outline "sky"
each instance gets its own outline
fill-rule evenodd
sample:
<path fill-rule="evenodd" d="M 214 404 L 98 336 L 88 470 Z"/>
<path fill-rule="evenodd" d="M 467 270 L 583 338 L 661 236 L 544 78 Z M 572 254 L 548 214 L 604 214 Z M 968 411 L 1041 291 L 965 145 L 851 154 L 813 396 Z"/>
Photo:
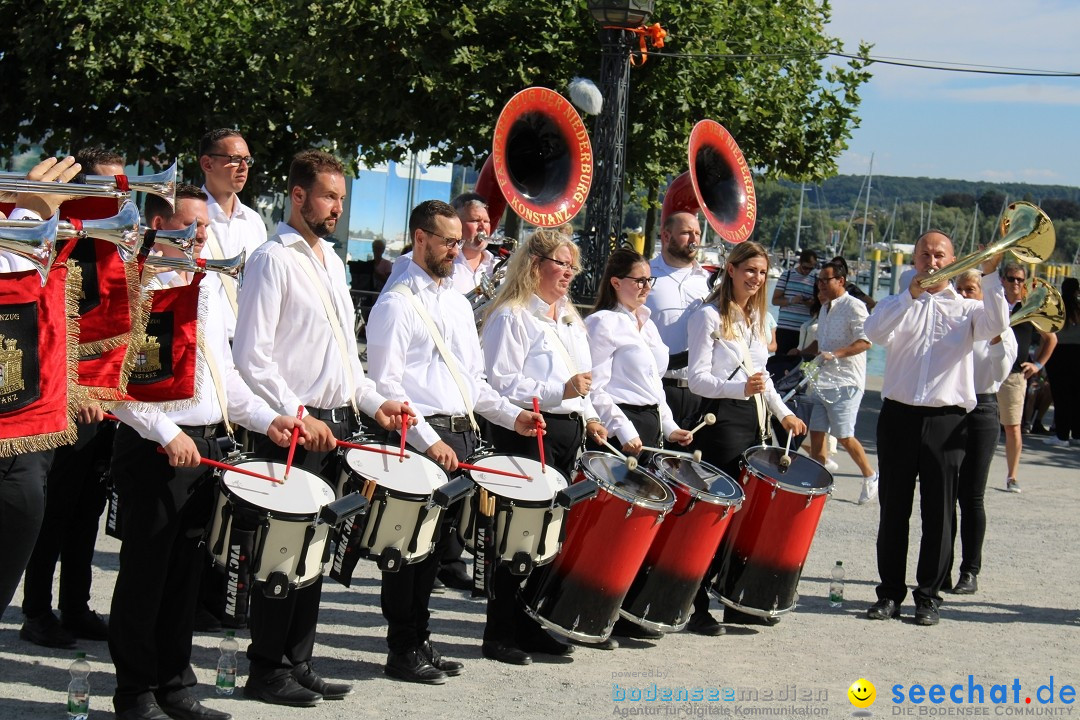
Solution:
<path fill-rule="evenodd" d="M 840 174 L 866 174 L 873 153 L 873 175 L 887 175 L 1080 186 L 1080 78 L 1049 78 L 984 75 L 873 65 L 873 78 L 861 89 L 860 124 L 838 162 Z M 872 56 L 1080 73 L 1080 0 L 831 0 L 832 18 L 827 32 L 843 41 L 846 51 L 855 52 L 860 40 L 873 43 Z"/>

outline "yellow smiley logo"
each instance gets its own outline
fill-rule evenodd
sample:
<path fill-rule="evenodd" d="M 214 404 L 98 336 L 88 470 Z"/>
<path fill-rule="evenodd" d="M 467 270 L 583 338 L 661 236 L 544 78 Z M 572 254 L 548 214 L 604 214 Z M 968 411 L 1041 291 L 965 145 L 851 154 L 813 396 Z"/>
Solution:
<path fill-rule="evenodd" d="M 876 698 L 876 689 L 874 685 L 864 678 L 860 678 L 850 686 L 847 693 L 849 700 L 854 707 L 863 709 L 867 708 L 873 704 Z"/>

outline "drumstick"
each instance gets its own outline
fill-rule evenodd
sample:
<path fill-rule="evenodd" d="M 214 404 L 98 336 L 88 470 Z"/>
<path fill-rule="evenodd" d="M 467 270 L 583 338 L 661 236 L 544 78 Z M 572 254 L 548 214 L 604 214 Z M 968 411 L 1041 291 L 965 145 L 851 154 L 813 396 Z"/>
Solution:
<path fill-rule="evenodd" d="M 401 456 L 399 453 L 379 448 L 372 447 L 349 442 L 340 440 L 336 440 L 337 446 L 342 447 L 394 456 L 408 458 L 410 455 Z"/>
<path fill-rule="evenodd" d="M 542 473 L 546 474 L 546 469 L 544 448 L 543 439 L 539 422 L 537 421 L 536 426 L 538 447 Z M 533 409 L 534 413 L 540 414 L 540 409 L 539 398 L 534 396 L 532 400 Z"/>
<path fill-rule="evenodd" d="M 461 469 L 469 470 L 522 479 L 529 480 L 531 479 L 528 475 L 516 473 L 464 463 L 459 463 L 458 466 Z"/>
<path fill-rule="evenodd" d="M 123 422 L 118 417 L 110 413 L 105 412 L 107 413 L 103 413 L 103 419 L 108 421 L 112 421 Z"/>
<path fill-rule="evenodd" d="M 656 453 L 669 455 L 691 459 L 696 462 L 701 462 L 702 454 L 700 450 L 696 450 L 691 453 L 671 450 L 646 446 L 642 446 L 641 450 Z"/>
<path fill-rule="evenodd" d="M 790 443 L 792 439 L 793 431 L 789 430 L 783 456 L 780 459 L 778 464 L 781 472 L 785 472 L 790 467 L 792 460 L 789 454 Z"/>
<path fill-rule="evenodd" d="M 205 458 L 200 458 L 199 463 L 203 465 L 237 473 L 269 481 L 276 484 L 283 484 L 284 481 L 265 475 L 242 469 L 238 467 Z M 163 447 L 159 447 L 157 451 L 161 454 L 167 454 Z"/>
<path fill-rule="evenodd" d="M 287 480 L 292 463 L 299 435 L 299 427 L 294 427 L 291 434 L 291 438 L 289 450 L 287 457 L 286 467 L 283 478 L 283 482 Z M 302 404 L 298 407 L 297 416 L 297 420 L 302 420 L 304 409 Z"/>
<path fill-rule="evenodd" d="M 624 454 L 613 446 L 605 439 L 601 443 L 609 448 L 612 452 L 626 463 L 626 467 L 631 471 L 636 470 L 638 463 L 636 458 Z"/>
<path fill-rule="evenodd" d="M 706 425 L 713 425 L 716 421 L 716 416 L 712 413 L 707 413 L 704 417 L 702 422 L 692 429 L 689 434 L 692 436 Z"/>
<path fill-rule="evenodd" d="M 403 412 L 401 413 L 401 424 L 399 458 L 399 462 L 403 462 L 405 458 L 405 449 L 408 424 L 408 414 Z M 403 405 L 408 406 L 408 401 L 405 401 Z"/>

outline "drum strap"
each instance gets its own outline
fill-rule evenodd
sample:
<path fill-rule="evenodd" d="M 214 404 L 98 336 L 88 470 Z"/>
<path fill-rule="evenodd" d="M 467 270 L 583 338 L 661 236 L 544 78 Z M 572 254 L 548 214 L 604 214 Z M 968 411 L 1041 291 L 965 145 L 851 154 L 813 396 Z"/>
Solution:
<path fill-rule="evenodd" d="M 540 324 L 549 342 L 555 349 L 566 366 L 572 377 L 580 373 L 577 363 L 555 328 L 548 322 L 540 318 Z M 585 411 L 581 415 L 583 427 L 587 420 Z"/>
<path fill-rule="evenodd" d="M 399 283 L 390 289 L 408 299 L 417 313 L 424 322 L 458 389 L 464 402 L 467 414 L 474 432 L 478 438 L 480 436 L 479 428 L 473 413 L 473 403 L 461 373 L 457 360 L 450 351 L 442 335 L 424 306 L 408 286 L 403 283 Z"/>
<path fill-rule="evenodd" d="M 203 355 L 212 380 L 221 411 L 226 432 L 230 439 L 234 438 L 233 428 L 229 420 L 228 407 L 228 401 L 224 386 L 222 373 L 216 360 L 207 347 L 202 335 L 200 334 L 198 340 L 198 346 Z"/>
<path fill-rule="evenodd" d="M 337 313 L 325 286 L 318 277 L 312 263 L 305 256 L 298 242 L 289 246 L 301 256 L 296 261 L 315 288 L 324 308 L 325 313 L 338 347 L 341 358 L 345 371 L 350 405 L 359 417 L 359 409 L 356 403 L 356 383 L 354 375 L 352 362 Z"/>
<path fill-rule="evenodd" d="M 237 291 L 237 283 L 235 279 L 223 273 L 218 275 L 232 311 L 234 319 L 238 314 Z M 206 246 L 212 259 L 225 259 L 221 246 L 212 228 L 207 227 Z"/>
<path fill-rule="evenodd" d="M 762 440 L 762 444 L 764 444 L 767 430 L 767 408 L 763 393 L 758 393 L 753 396 L 757 415 L 759 432 Z M 735 335 L 740 348 L 743 367 L 749 371 L 753 369 L 753 364 L 748 344 L 745 339 L 742 327 Z"/>

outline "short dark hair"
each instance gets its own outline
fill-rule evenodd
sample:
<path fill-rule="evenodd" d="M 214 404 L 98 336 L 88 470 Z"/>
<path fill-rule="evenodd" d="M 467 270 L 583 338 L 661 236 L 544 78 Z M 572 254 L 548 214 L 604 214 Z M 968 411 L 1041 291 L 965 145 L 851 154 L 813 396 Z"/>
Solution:
<path fill-rule="evenodd" d="M 841 278 L 846 282 L 848 271 L 846 263 L 842 260 L 838 261 L 834 259 L 826 263 L 819 269 L 819 273 L 826 269 L 833 269 L 833 276 Z"/>
<path fill-rule="evenodd" d="M 298 186 L 308 191 L 312 188 L 319 173 L 339 174 L 344 176 L 344 166 L 340 160 L 331 154 L 322 150 L 313 149 L 302 151 L 296 154 L 291 161 L 287 183 L 287 190 L 289 191 Z"/>
<path fill-rule="evenodd" d="M 101 174 L 96 172 L 96 168 L 101 165 L 110 164 L 126 165 L 124 156 L 118 152 L 99 145 L 80 149 L 74 154 L 75 161 L 82 166 L 82 172 L 86 174 Z"/>
<path fill-rule="evenodd" d="M 170 221 L 175 214 L 175 209 L 169 205 L 165 199 L 153 194 L 147 194 L 145 202 L 144 215 L 144 223 L 149 225 L 155 217 L 160 217 L 164 221 Z M 199 187 L 185 183 L 181 183 L 176 186 L 175 197 L 176 202 L 185 199 L 197 199 L 205 201 L 209 198 Z"/>
<path fill-rule="evenodd" d="M 808 261 L 808 260 L 816 262 L 817 260 L 817 256 L 815 251 L 810 249 L 805 249 L 801 251 L 797 262 L 802 263 Z"/>
<path fill-rule="evenodd" d="M 828 264 L 837 263 L 843 267 L 843 274 L 846 278 L 849 269 L 846 261 L 843 257 L 838 255 L 830 260 Z"/>
<path fill-rule="evenodd" d="M 472 205 L 477 204 L 487 209 L 487 199 L 483 196 L 474 192 L 462 193 L 458 195 L 451 200 L 450 204 L 457 212 L 465 209 Z"/>
<path fill-rule="evenodd" d="M 409 241 L 413 238 L 417 229 L 429 230 L 435 217 L 457 218 L 457 213 L 453 207 L 444 201 L 436 200 L 426 200 L 415 207 L 412 211 L 409 218 Z"/>
<path fill-rule="evenodd" d="M 610 253 L 597 295 L 594 311 L 614 309 L 619 302 L 614 288 L 610 280 L 614 277 L 622 278 L 632 271 L 635 264 L 648 262 L 645 257 L 632 248 L 623 245 Z"/>
<path fill-rule="evenodd" d="M 229 137 L 239 137 L 243 139 L 242 135 L 238 130 L 231 128 L 217 128 L 209 131 L 202 136 L 199 146 L 199 158 L 212 152 L 220 141 Z"/>

